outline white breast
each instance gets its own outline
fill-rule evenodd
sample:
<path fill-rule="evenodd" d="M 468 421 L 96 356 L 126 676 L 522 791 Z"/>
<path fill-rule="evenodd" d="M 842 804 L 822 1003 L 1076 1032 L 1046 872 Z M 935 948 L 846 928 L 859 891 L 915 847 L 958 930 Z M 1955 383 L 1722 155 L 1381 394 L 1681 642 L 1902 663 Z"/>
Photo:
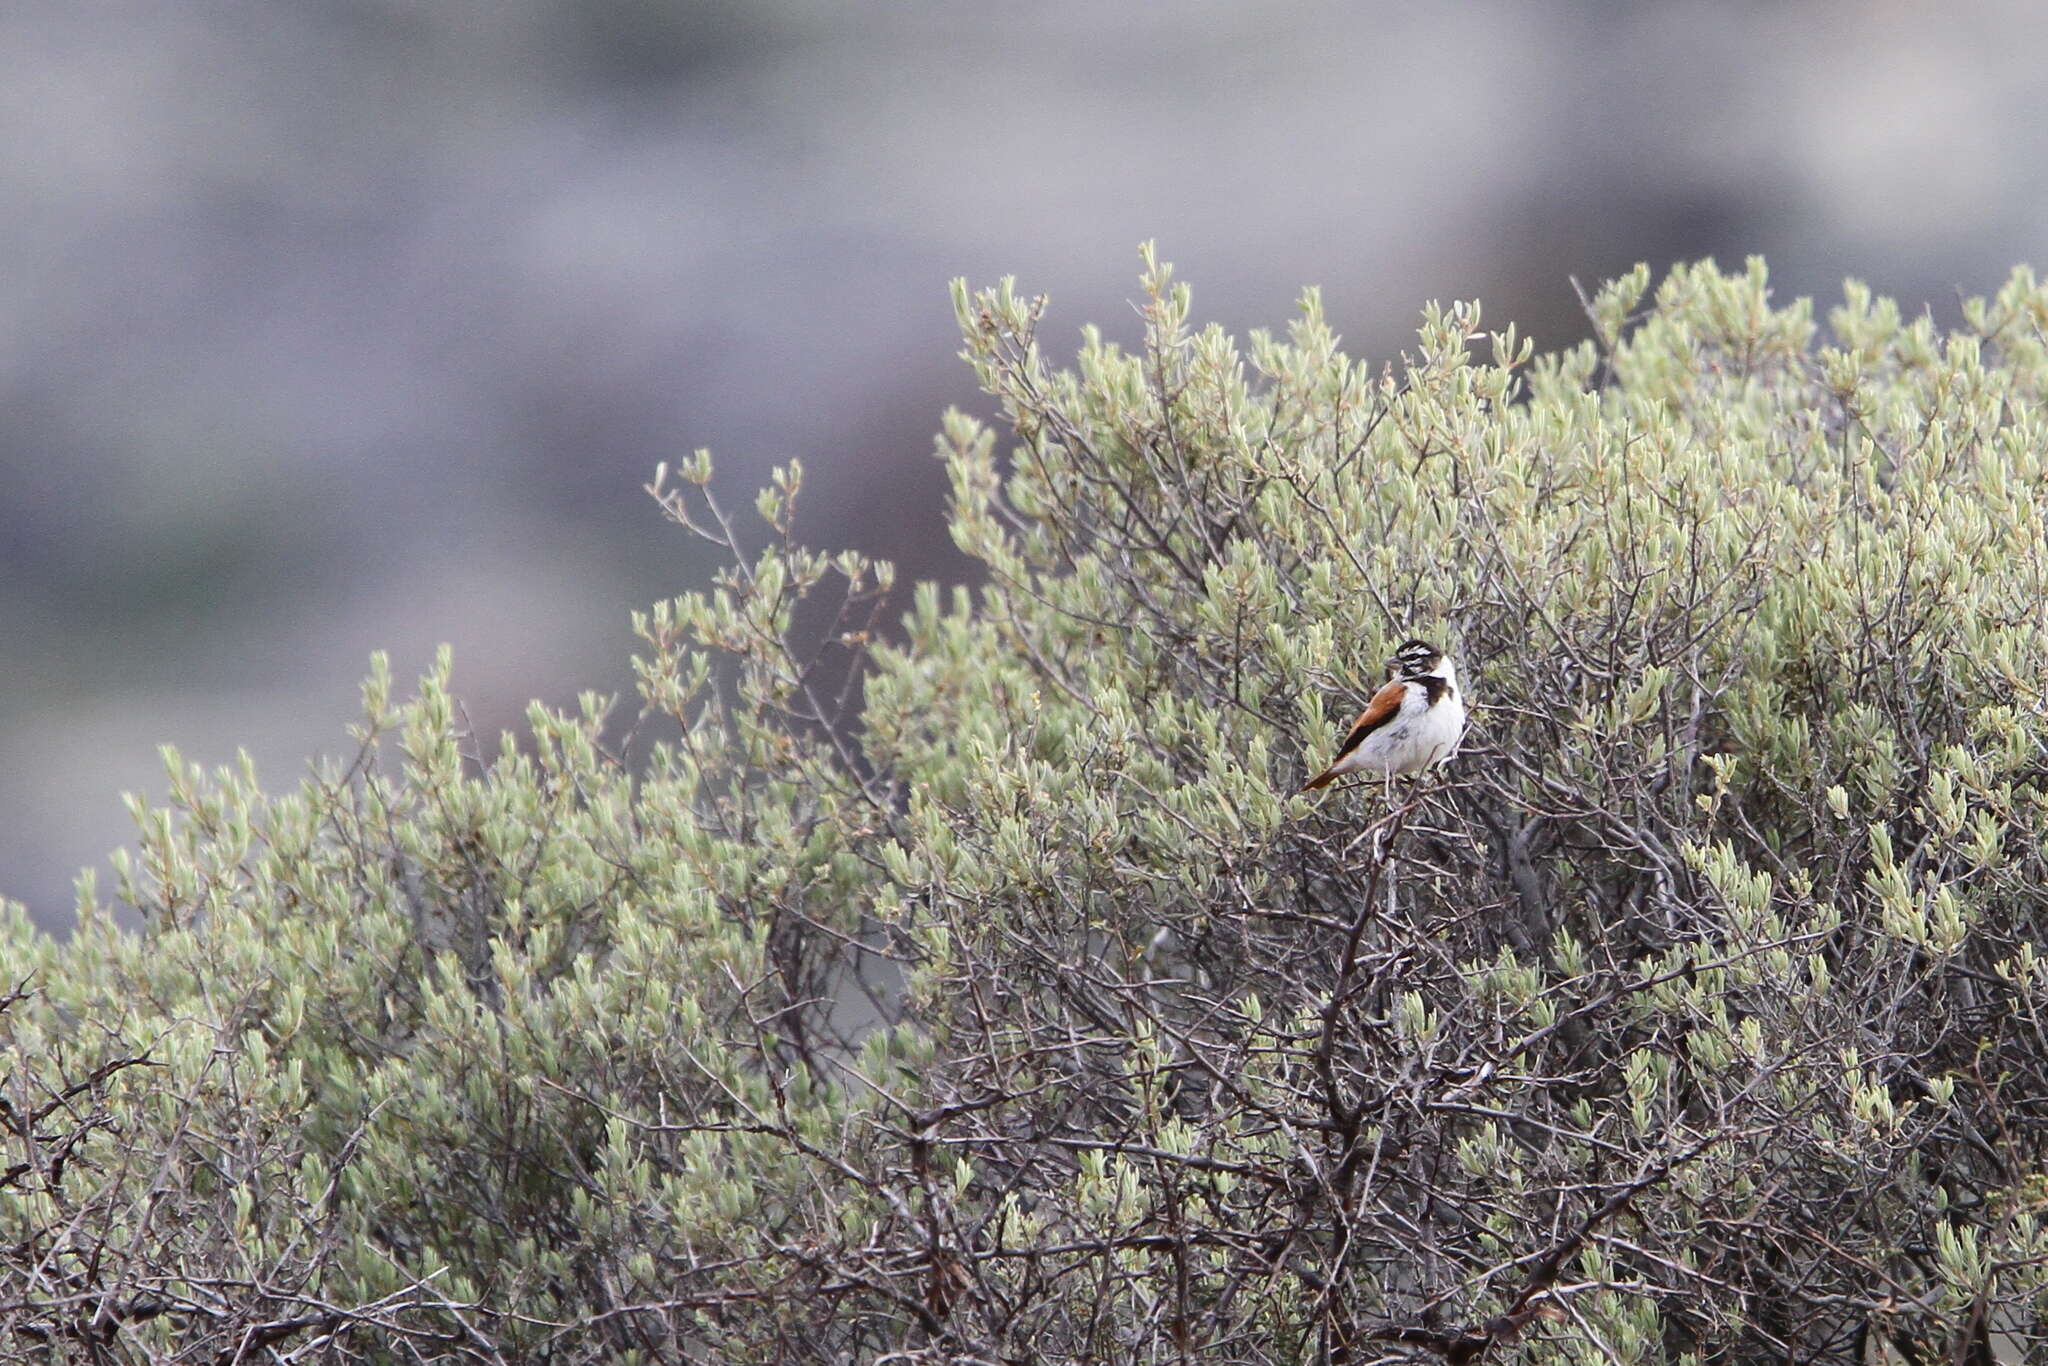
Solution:
<path fill-rule="evenodd" d="M 1443 666 L 1445 681 L 1450 685 L 1438 702 L 1431 706 L 1424 686 L 1414 683 L 1395 716 L 1375 731 L 1335 767 L 1342 773 L 1359 772 L 1392 777 L 1412 774 L 1442 762 L 1455 753 L 1465 727 L 1467 709 L 1448 661 Z"/>

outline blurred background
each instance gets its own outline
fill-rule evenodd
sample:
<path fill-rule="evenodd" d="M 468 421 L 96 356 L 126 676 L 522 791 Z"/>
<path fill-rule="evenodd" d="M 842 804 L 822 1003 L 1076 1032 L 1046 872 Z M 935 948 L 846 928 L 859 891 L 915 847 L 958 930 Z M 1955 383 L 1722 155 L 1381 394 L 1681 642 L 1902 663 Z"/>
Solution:
<path fill-rule="evenodd" d="M 1684 258 L 1768 256 L 1780 296 L 1834 301 L 1849 274 L 1944 322 L 2039 251 L 2048 217 L 2048 8 L 2016 0 L 1959 7 L 1844 0 L 1706 6 L 1621 0 L 1206 5 L 841 3 L 824 0 L 10 0 L 0 20 L 0 884 L 52 930 L 70 925 L 72 877 L 127 839 L 120 792 L 162 793 L 159 742 L 211 766 L 249 747 L 269 788 L 294 786 L 311 755 L 344 752 L 368 653 L 387 648 L 402 682 L 452 642 L 459 690 L 481 735 L 515 724 L 526 700 L 611 690 L 631 715 L 629 611 L 706 581 L 710 566 L 641 491 L 656 462 L 710 446 L 726 498 L 742 508 L 772 463 L 806 461 L 809 538 L 894 557 L 912 578 L 968 576 L 946 537 L 931 439 L 944 406 L 978 404 L 955 340 L 946 281 L 1011 275 L 1054 301 L 1044 338 L 1059 357 L 1088 320 L 1129 339 L 1140 241 L 1151 237 L 1195 289 L 1197 315 L 1239 329 L 1286 324 L 1301 286 L 1318 283 L 1352 353 L 1380 361 L 1407 342 L 1424 300 L 1471 296 L 1553 348 L 1586 335 L 1569 283 Z"/>

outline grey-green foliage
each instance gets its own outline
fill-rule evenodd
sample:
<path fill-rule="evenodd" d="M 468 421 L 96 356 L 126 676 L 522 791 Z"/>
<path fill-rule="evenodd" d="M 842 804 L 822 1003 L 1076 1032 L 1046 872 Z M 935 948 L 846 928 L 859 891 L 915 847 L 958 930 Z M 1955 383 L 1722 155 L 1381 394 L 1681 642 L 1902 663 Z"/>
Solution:
<path fill-rule="evenodd" d="M 1886 1351 L 1976 1362 L 2044 1350 L 2048 949 L 2047 293 L 2024 271 L 1946 337 L 1853 284 L 1821 333 L 1805 301 L 1774 309 L 1762 267 L 1635 272 L 1589 300 L 1597 340 L 1545 357 L 1464 305 L 1426 310 L 1416 351 L 1379 370 L 1343 356 L 1312 292 L 1285 338 L 1190 330 L 1188 293 L 1148 254 L 1138 352 L 1087 334 L 1070 370 L 1040 354 L 1039 304 L 1002 289 L 955 295 L 969 358 L 1007 433 L 954 413 L 942 431 L 957 542 L 987 568 L 979 589 L 919 588 L 892 629 L 889 569 L 789 543 L 797 470 L 759 498 L 764 537 L 716 509 L 701 456 L 656 485 L 664 507 L 732 555 L 717 586 L 641 616 L 644 721 L 668 734 L 637 777 L 606 752 L 596 699 L 484 754 L 459 725 L 445 661 L 401 704 L 378 668 L 357 764 L 267 798 L 249 773 L 172 770 L 169 805 L 137 809 L 143 852 L 118 889 L 148 927 L 120 933 L 86 886 L 78 934 L 60 947 L 9 913 L 0 960 L 29 993 L 10 1004 L 0 1178 L 0 1300 L 17 1354 L 121 1362 L 297 1352 L 379 1360 L 1858 1361 Z M 1417 789 L 1294 796 L 1401 638 L 1446 642 L 1478 703 L 1464 753 Z"/>

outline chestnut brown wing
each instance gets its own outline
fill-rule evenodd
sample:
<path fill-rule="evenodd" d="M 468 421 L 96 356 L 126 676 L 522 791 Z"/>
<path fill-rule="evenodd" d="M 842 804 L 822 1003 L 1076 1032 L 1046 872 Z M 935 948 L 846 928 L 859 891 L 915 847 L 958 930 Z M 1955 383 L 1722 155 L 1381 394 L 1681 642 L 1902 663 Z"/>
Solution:
<path fill-rule="evenodd" d="M 1384 685 L 1354 721 L 1344 741 L 1326 769 L 1303 786 L 1302 791 L 1321 789 L 1336 777 L 1335 765 L 1356 748 L 1370 735 L 1396 715 L 1407 695 L 1405 681 L 1395 681 Z"/>
<path fill-rule="evenodd" d="M 1359 746 L 1364 740 L 1396 715 L 1407 696 L 1408 690 L 1406 681 L 1396 680 L 1386 684 L 1372 697 L 1367 706 L 1354 721 L 1341 746 L 1332 760 L 1333 765 Z"/>

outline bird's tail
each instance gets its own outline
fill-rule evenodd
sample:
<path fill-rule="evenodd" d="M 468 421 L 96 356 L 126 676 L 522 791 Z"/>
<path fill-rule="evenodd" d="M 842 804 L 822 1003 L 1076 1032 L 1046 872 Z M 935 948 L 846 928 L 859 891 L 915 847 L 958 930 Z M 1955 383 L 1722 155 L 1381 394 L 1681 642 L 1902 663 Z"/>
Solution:
<path fill-rule="evenodd" d="M 1333 767 L 1326 770 L 1321 774 L 1305 783 L 1300 791 L 1305 792 L 1322 788 L 1331 782 L 1338 775 Z"/>

